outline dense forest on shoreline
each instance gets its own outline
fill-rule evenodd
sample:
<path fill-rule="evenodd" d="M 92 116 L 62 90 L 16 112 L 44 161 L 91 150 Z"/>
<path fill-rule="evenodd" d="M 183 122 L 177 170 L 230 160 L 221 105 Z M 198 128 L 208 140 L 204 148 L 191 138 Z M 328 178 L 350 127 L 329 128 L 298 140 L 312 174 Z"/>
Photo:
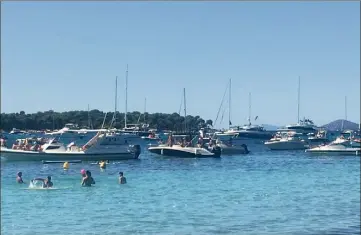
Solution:
<path fill-rule="evenodd" d="M 84 111 L 77 111 L 59 112 L 49 111 L 27 114 L 23 111 L 16 113 L 1 113 L 1 120 L 0 129 L 7 131 L 16 128 L 23 130 L 50 130 L 63 128 L 65 124 L 70 123 L 78 124 L 80 128 L 101 128 L 106 114 L 106 119 L 104 125 L 105 128 L 109 127 L 113 118 L 114 112 L 105 113 L 95 109 L 96 110 Z M 184 116 L 182 116 L 177 113 L 168 114 L 162 113 L 146 113 L 144 114 L 136 111 L 127 113 L 127 124 L 140 124 L 144 123 L 149 124 L 149 128 L 153 128 L 161 130 L 165 130 L 184 131 L 185 127 Z M 187 130 L 197 130 L 202 127 L 212 126 L 212 120 L 205 120 L 198 116 L 187 115 L 186 122 Z M 123 128 L 125 123 L 124 120 L 124 113 L 116 112 L 116 120 L 112 126 L 116 128 Z"/>

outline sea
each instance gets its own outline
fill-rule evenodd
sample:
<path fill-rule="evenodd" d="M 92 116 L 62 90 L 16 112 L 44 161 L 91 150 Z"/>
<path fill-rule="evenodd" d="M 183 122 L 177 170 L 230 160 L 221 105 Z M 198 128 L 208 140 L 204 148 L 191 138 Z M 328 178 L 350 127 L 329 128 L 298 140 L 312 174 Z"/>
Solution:
<path fill-rule="evenodd" d="M 159 157 L 143 150 L 139 160 L 112 162 L 102 171 L 98 165 L 89 163 L 71 164 L 69 170 L 63 170 L 62 164 L 42 164 L 42 162 L 1 162 L 1 234 L 38 235 L 61 234 L 176 234 L 184 235 L 189 234 L 295 234 L 299 235 L 312 234 L 360 234 L 360 157 L 352 156 L 311 156 L 301 151 L 275 152 L 255 149 L 248 155 L 224 156 L 219 159 L 176 159 Z M 45 190 L 29 188 L 29 181 L 35 177 L 45 177 L 49 175 L 53 177 L 54 189 Z M 81 187 L 80 169 L 90 170 L 96 183 L 92 188 Z M 118 185 L 118 171 L 123 171 L 128 182 L 124 185 Z M 17 171 L 23 171 L 24 185 L 17 184 L 15 180 Z"/>

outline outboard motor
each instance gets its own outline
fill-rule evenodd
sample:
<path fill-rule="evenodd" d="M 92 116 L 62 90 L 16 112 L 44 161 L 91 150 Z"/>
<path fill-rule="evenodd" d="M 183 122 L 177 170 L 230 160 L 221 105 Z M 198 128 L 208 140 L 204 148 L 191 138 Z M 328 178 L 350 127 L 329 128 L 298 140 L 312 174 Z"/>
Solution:
<path fill-rule="evenodd" d="M 245 152 L 243 153 L 248 154 L 250 151 L 248 149 L 247 145 L 245 144 L 240 145 L 243 147 Z"/>
<path fill-rule="evenodd" d="M 140 145 L 133 145 L 133 149 L 134 155 L 136 159 L 140 157 L 139 156 L 141 153 L 141 149 Z"/>
<path fill-rule="evenodd" d="M 214 153 L 215 158 L 216 157 L 220 157 L 222 152 L 222 151 L 221 147 L 217 146 L 213 146 L 211 152 Z"/>

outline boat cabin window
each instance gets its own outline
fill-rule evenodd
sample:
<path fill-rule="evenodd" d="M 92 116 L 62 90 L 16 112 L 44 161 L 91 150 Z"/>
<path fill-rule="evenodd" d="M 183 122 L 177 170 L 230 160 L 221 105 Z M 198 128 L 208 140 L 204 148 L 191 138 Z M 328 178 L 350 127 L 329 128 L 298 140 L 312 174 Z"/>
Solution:
<path fill-rule="evenodd" d="M 58 149 L 61 147 L 59 146 L 49 146 L 45 149 L 47 150 L 51 150 Z"/>

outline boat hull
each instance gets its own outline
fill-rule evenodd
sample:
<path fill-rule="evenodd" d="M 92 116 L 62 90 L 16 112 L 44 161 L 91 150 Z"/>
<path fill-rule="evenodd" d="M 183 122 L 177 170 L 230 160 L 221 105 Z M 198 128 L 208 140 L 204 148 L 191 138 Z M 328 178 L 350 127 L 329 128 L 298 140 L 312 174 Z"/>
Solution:
<path fill-rule="evenodd" d="M 353 148 L 335 149 L 327 149 L 323 147 L 315 147 L 317 148 L 307 149 L 304 151 L 307 153 L 318 155 L 339 155 L 346 156 L 344 155 L 353 156 L 360 156 L 361 152 L 361 148 Z"/>
<path fill-rule="evenodd" d="M 271 150 L 304 150 L 307 148 L 307 144 L 302 142 L 288 141 L 276 141 L 274 142 L 266 142 L 265 145 Z"/>
<path fill-rule="evenodd" d="M 188 148 L 182 148 L 163 147 L 157 146 L 159 147 L 152 147 L 148 148 L 148 151 L 154 154 L 171 157 L 186 158 L 211 158 L 220 157 L 221 153 L 221 149 L 219 148 L 218 147 L 219 154 L 215 154 L 207 151 L 209 153 L 205 154 L 200 153 L 207 150 L 202 150 L 198 148 L 198 150 L 196 151 L 192 149 Z"/>
<path fill-rule="evenodd" d="M 88 161 L 111 160 L 122 160 L 137 159 L 140 153 L 136 152 L 112 153 L 73 153 L 69 152 L 65 153 L 45 153 L 25 151 L 11 151 L 1 150 L 1 157 L 8 161 L 62 161 L 75 160 Z"/>

